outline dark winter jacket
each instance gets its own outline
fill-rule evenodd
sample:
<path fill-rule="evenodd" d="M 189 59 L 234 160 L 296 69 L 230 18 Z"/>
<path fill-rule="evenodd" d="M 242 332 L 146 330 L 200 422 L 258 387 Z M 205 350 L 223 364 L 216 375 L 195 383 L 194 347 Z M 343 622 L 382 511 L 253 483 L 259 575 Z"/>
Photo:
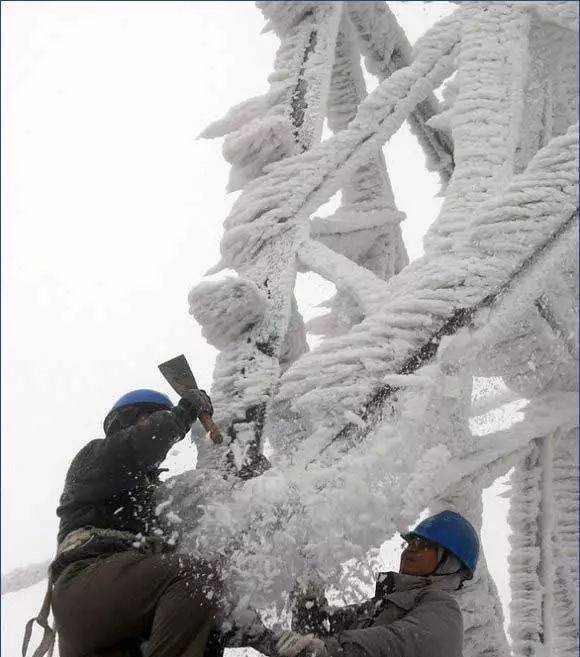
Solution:
<path fill-rule="evenodd" d="M 162 538 L 169 545 L 175 542 L 176 537 L 167 520 L 168 505 L 164 502 L 159 480 L 159 465 L 165 458 L 172 445 L 183 437 L 189 428 L 189 423 L 178 405 L 172 410 L 156 411 L 136 425 L 121 429 L 102 439 L 93 440 L 83 447 L 73 460 L 66 477 L 64 489 L 57 512 L 60 519 L 58 538 L 59 543 L 73 530 L 88 527 L 109 529 Z M 71 558 L 84 558 L 108 551 L 115 551 L 115 545 L 104 545 L 102 541 L 92 541 L 83 554 L 66 555 L 69 562 Z"/>
<path fill-rule="evenodd" d="M 326 626 L 329 630 L 324 638 L 329 657 L 462 657 L 463 627 L 461 612 L 457 603 L 449 592 L 457 589 L 460 579 L 455 575 L 422 578 L 394 573 L 381 573 L 378 578 L 374 597 L 364 603 L 335 609 L 328 609 Z"/>

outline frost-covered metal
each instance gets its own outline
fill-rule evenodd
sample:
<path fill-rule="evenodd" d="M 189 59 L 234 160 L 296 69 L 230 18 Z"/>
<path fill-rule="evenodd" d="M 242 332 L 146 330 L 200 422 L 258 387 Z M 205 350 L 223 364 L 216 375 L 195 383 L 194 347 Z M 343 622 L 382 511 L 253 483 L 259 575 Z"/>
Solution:
<path fill-rule="evenodd" d="M 281 604 L 296 581 L 314 571 L 351 599 L 370 576 L 367 563 L 373 550 L 427 508 L 455 507 L 481 528 L 483 489 L 511 470 L 511 648 L 503 631 L 503 611 L 484 556 L 475 578 L 460 595 L 466 626 L 465 655 L 571 655 L 578 650 L 577 599 L 577 261 L 578 191 L 577 56 L 578 4 L 573 2 L 466 2 L 427 32 L 412 49 L 390 8 L 383 2 L 258 2 L 261 11 L 281 41 L 267 93 L 237 106 L 207 130 L 205 136 L 225 136 L 224 155 L 232 165 L 230 188 L 243 190 L 225 223 L 220 268 L 234 269 L 238 276 L 198 285 L 190 294 L 191 312 L 219 351 L 212 391 L 217 419 L 232 442 L 220 450 L 200 440 L 198 470 L 178 483 L 186 521 L 194 522 L 185 547 L 226 552 L 239 590 L 258 606 Z M 409 264 L 399 225 L 405 215 L 396 207 L 382 146 L 407 120 L 425 152 L 428 167 L 439 172 L 445 199 L 425 238 L 425 255 Z M 307 350 L 306 331 L 293 291 L 298 270 L 316 272 L 337 286 L 326 316 L 315 321 L 324 338 L 314 351 Z M 331 217 L 316 216 L 317 209 L 340 190 L 341 204 Z M 501 426 L 496 416 L 519 399 L 520 419 Z M 504 392 L 497 397 L 481 393 L 482 380 L 503 382 Z M 368 95 L 360 58 L 381 83 Z M 261 456 L 267 439 L 272 448 L 270 470 Z M 324 119 L 333 135 L 321 142 Z M 443 103 L 433 93 L 443 87 Z"/>

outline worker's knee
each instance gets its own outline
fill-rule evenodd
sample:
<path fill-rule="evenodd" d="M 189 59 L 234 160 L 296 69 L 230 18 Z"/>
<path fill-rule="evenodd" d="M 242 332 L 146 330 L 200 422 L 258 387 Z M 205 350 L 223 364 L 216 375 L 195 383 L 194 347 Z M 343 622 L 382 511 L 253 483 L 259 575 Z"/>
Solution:
<path fill-rule="evenodd" d="M 170 587 L 174 594 L 189 599 L 197 606 L 203 606 L 209 609 L 215 608 L 221 595 L 222 589 L 220 573 L 217 568 L 208 562 L 188 555 L 169 555 L 167 565 L 172 575 L 172 580 Z"/>

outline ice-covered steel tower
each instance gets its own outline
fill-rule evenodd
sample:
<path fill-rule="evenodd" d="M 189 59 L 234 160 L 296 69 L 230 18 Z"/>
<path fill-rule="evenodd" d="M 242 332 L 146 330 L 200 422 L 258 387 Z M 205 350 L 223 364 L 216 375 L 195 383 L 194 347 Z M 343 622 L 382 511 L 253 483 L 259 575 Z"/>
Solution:
<path fill-rule="evenodd" d="M 481 528 L 483 489 L 511 470 L 510 648 L 503 630 L 503 612 L 483 557 L 475 578 L 460 595 L 465 621 L 465 655 L 572 656 L 578 652 L 577 252 L 578 192 L 578 4 L 574 2 L 464 2 L 423 36 L 412 49 L 386 2 L 257 2 L 280 43 L 267 93 L 238 105 L 206 131 L 206 137 L 225 136 L 224 155 L 231 164 L 230 188 L 243 190 L 225 224 L 220 267 L 235 270 L 237 276 L 197 286 L 189 296 L 193 314 L 219 352 L 212 391 L 217 418 L 233 443 L 220 451 L 201 440 L 198 472 L 211 499 L 190 542 L 230 551 L 253 603 L 264 604 L 284 597 L 295 579 L 314 571 L 343 593 L 365 581 L 372 552 L 395 531 L 413 522 L 424 509 L 455 508 Z M 425 237 L 425 255 L 409 264 L 382 147 L 406 120 L 426 153 L 426 166 L 440 175 L 444 204 Z M 311 352 L 293 291 L 298 271 L 314 271 L 337 286 L 326 317 L 316 319 L 316 331 L 326 337 Z M 318 208 L 340 191 L 340 207 L 330 216 L 316 217 Z M 360 57 L 379 86 L 367 95 Z M 270 443 L 272 468 L 262 474 L 265 439 Z M 321 142 L 324 121 L 334 135 Z M 519 400 L 517 416 L 506 413 Z M 196 506 L 192 492 L 183 506 Z M 442 87 L 443 103 L 433 94 Z"/>

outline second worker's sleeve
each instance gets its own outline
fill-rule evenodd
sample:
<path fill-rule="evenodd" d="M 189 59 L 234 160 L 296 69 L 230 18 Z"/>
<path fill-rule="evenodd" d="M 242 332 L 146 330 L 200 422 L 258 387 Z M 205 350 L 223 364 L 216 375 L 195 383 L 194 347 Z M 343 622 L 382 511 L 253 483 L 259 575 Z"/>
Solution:
<path fill-rule="evenodd" d="M 400 619 L 387 625 L 375 625 L 371 627 L 344 631 L 325 641 L 329 657 L 461 657 L 463 640 L 463 628 L 461 612 L 456 602 L 449 595 L 433 592 L 424 596 L 417 606 Z"/>

